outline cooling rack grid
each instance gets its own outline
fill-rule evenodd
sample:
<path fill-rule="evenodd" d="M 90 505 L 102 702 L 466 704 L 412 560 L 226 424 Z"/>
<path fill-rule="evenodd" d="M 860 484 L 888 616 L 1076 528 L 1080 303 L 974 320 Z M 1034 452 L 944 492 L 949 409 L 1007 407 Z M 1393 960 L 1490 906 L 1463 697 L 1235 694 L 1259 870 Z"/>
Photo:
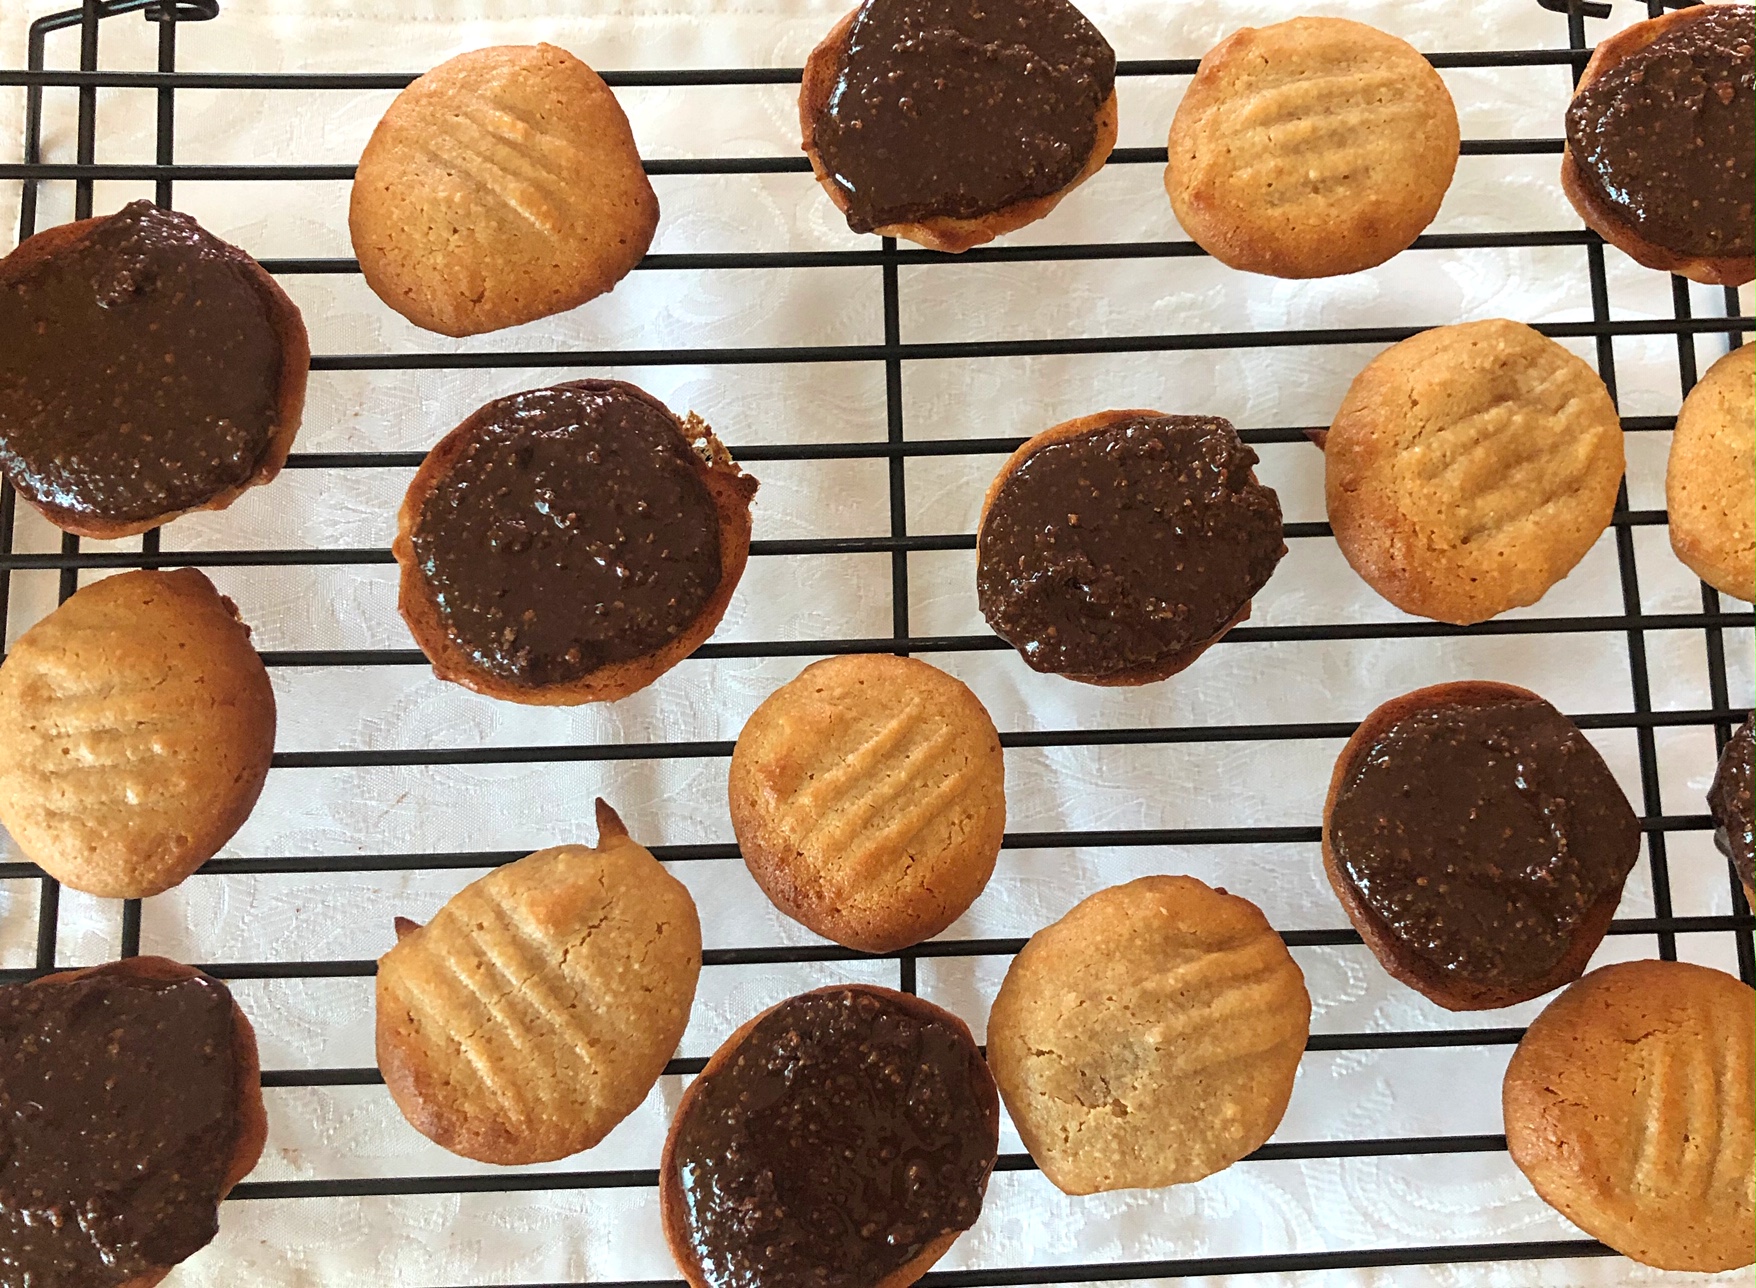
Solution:
<path fill-rule="evenodd" d="M 1419 327 L 1298 328 L 1042 339 L 903 340 L 903 271 L 926 272 L 951 258 L 884 241 L 853 250 L 652 253 L 643 272 L 866 269 L 881 292 L 882 343 L 671 349 L 315 354 L 314 373 L 481 369 L 860 364 L 883 369 L 886 435 L 873 441 L 737 443 L 736 455 L 760 477 L 763 463 L 877 462 L 886 471 L 887 533 L 755 540 L 755 559 L 800 561 L 860 554 L 888 559 L 890 634 L 869 637 L 714 641 L 697 659 L 785 659 L 874 650 L 951 656 L 1006 648 L 991 634 L 915 634 L 909 598 L 922 577 L 910 556 L 974 550 L 974 535 L 910 533 L 910 467 L 936 457 L 997 457 L 1018 445 L 1020 437 L 929 438 L 905 434 L 904 374 L 918 364 L 1044 357 L 1394 343 Z M 91 215 L 98 182 L 149 183 L 159 204 L 172 205 L 178 183 L 347 182 L 352 166 L 302 163 L 188 164 L 174 160 L 179 91 L 279 90 L 298 95 L 401 88 L 415 73 L 230 73 L 177 71 L 178 28 L 227 18 L 217 0 L 88 0 L 30 25 L 26 69 L 0 69 L 0 86 L 26 87 L 22 164 L 0 164 L 0 181 L 19 185 L 21 239 L 39 228 L 39 196 L 52 184 L 72 187 L 74 217 Z M 1704 810 L 1667 814 L 1661 788 L 1659 730 L 1710 727 L 1720 747 L 1745 711 L 1728 675 L 1726 632 L 1746 641 L 1753 614 L 1702 586 L 1699 612 L 1657 612 L 1643 607 L 1636 530 L 1664 525 L 1663 510 L 1631 508 L 1626 486 L 1612 524 L 1620 613 L 1514 615 L 1465 629 L 1412 620 L 1240 626 L 1228 641 L 1294 645 L 1506 635 L 1623 637 L 1630 709 L 1574 715 L 1585 729 L 1631 732 L 1636 747 L 1652 915 L 1618 918 L 1610 935 L 1645 937 L 1658 957 L 1675 958 L 1680 935 L 1729 940 L 1741 978 L 1756 983 L 1750 911 L 1729 872 L 1730 915 L 1678 915 L 1673 909 L 1668 839 L 1711 828 Z M 1007 1264 L 931 1272 L 924 1282 L 937 1288 L 1096 1282 L 1614 1255 L 1589 1238 L 1555 1238 L 1044 1265 Z M 1540 325 L 1549 336 L 1588 341 L 1610 392 L 1616 392 L 1615 338 L 1674 335 L 1680 390 L 1698 378 L 1696 337 L 1735 348 L 1752 324 L 1728 288 L 1718 316 L 1699 316 L 1701 294 L 1673 277 L 1669 318 L 1613 319 L 1604 244 L 1585 229 L 1427 234 L 1404 264 L 1430 249 L 1574 248 L 1590 287 L 1590 320 Z M 388 548 L 161 549 L 158 531 L 128 549 L 91 550 L 67 535 L 56 552 L 15 548 L 15 494 L 0 484 L 0 620 L 12 638 L 29 623 L 12 590 L 15 573 L 57 573 L 63 601 L 86 574 L 131 567 L 284 568 L 390 564 Z M 653 1188 L 654 1170 L 593 1168 L 590 1153 L 557 1170 L 244 1182 L 228 1202 L 254 1205 L 331 1198 Z M 275 771 L 725 758 L 732 744 L 712 741 L 277 752 Z M 1345 739 L 1350 721 L 1013 730 L 1001 736 L 1008 750 L 1292 742 Z M 1316 843 L 1316 819 L 1305 825 L 1009 832 L 1007 850 L 1158 849 Z M 202 877 L 473 870 L 519 858 L 526 849 L 219 857 L 204 867 Z M 1500 1134 L 1274 1141 L 1245 1162 L 1496 1153 L 1506 1146 Z M 1586 0 L 1530 0 L 1553 13 L 1567 46 L 1432 54 L 1437 68 L 1584 67 L 1589 21 L 1610 17 L 1610 6 Z M 962 265 L 1201 258 L 1187 240 L 990 245 L 958 258 Z M 1312 1053 L 1511 1046 L 1521 1027 L 1454 1027 L 1314 1033 Z M 97 161 L 99 89 L 150 90 L 157 110 L 153 163 Z M 1694 633 L 1705 650 L 1710 704 L 1677 710 L 1656 703 L 1649 645 L 1658 634 Z M 0 879 L 35 887 L 35 963 L 0 972 L 19 981 L 64 965 L 58 884 L 27 862 L 0 862 Z M 797 67 L 605 72 L 612 87 L 678 89 L 796 84 Z M 1023 939 L 957 937 L 956 933 L 877 959 L 903 989 L 916 990 L 922 963 L 1010 957 Z M 268 649 L 263 658 L 276 673 L 423 666 L 412 648 Z M 226 980 L 357 978 L 373 973 L 371 959 L 200 962 Z M 872 960 L 832 945 L 709 947 L 705 965 L 730 968 Z M 131 16 L 157 25 L 156 70 L 98 70 L 105 22 Z M 801 155 L 649 161 L 652 175 L 735 177 L 809 172 Z M 407 470 L 420 463 L 419 451 L 294 452 L 289 471 Z M 45 93 L 77 95 L 76 160 L 44 162 Z M 268 1089 L 374 1086 L 381 1078 L 371 1067 L 266 1069 Z M 1465 139 L 1464 156 L 1560 154 L 1560 138 Z M 349 259 L 266 257 L 263 264 L 281 278 L 358 273 Z M 659 858 L 680 865 L 737 859 L 729 843 L 654 846 Z M 1193 74 L 1196 59 L 1124 60 L 1119 77 L 1173 79 Z M 1285 931 L 1289 946 L 1310 949 L 1358 945 L 1357 933 L 1339 928 Z M 124 905 L 117 945 L 124 956 L 142 950 L 141 903 Z M 1246 429 L 1253 445 L 1301 443 L 1306 426 Z M 1163 148 L 1120 147 L 1110 166 L 1163 165 Z M 1326 523 L 1291 522 L 1289 544 L 1330 540 Z M 1630 435 L 1668 431 L 1671 417 L 1626 416 Z M 1034 1168 L 1023 1152 L 1002 1152 L 1001 1173 Z M 50 69 L 50 50 L 71 55 L 77 33 L 77 70 Z M 692 1075 L 705 1060 L 675 1059 L 668 1074 Z M 591 1281 L 621 1288 L 653 1288 L 673 1281 Z"/>

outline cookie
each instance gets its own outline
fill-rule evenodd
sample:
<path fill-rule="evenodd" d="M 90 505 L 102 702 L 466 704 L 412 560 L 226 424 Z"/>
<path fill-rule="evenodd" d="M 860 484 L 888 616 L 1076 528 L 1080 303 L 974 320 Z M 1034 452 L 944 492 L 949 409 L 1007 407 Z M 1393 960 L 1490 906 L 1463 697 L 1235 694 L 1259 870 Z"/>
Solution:
<path fill-rule="evenodd" d="M 1398 609 L 1443 622 L 1467 625 L 1537 601 L 1580 561 L 1610 523 L 1624 469 L 1622 434 L 1616 409 L 1597 373 L 1571 352 L 1521 323 L 1496 319 L 1432 329 L 1396 344 L 1375 358 L 1353 381 L 1334 419 L 1325 444 L 1327 512 L 1342 554 L 1369 585 Z"/>
<path fill-rule="evenodd" d="M 1578 978 L 1607 930 L 1641 846 L 1640 822 L 1602 757 L 1571 721 L 1533 692 L 1498 682 L 1466 681 L 1423 688 L 1383 704 L 1363 721 L 1337 758 L 1323 814 L 1323 857 L 1329 881 L 1361 937 L 1391 975 L 1451 1010 L 1490 1009 L 1528 1000 Z"/>
<path fill-rule="evenodd" d="M 938 251 L 960 252 L 1045 217 L 1069 192 L 1102 168 L 1116 140 L 1115 55 L 1106 40 L 1068 0 L 955 0 L 948 4 L 914 0 L 866 0 L 832 30 L 805 63 L 799 106 L 803 145 L 818 181 L 845 216 L 851 231 L 901 238 Z"/>
<path fill-rule="evenodd" d="M 1451 182 L 1460 149 L 1459 123 L 1452 100 L 1438 72 L 1407 42 L 1363 24 L 1340 18 L 1299 18 L 1260 29 L 1241 28 L 1207 53 L 1184 95 L 1170 127 L 1165 185 L 1178 221 L 1199 246 L 1232 268 L 1288 278 L 1313 278 L 1351 273 L 1374 267 L 1407 248 L 1434 219 Z"/>
<path fill-rule="evenodd" d="M 905 1288 L 919 1278 L 979 1216 L 998 1146 L 999 1106 L 994 1084 L 968 1028 L 957 1017 L 916 997 L 873 986 L 843 985 L 798 995 L 760 1014 L 731 1034 L 684 1093 L 665 1142 L 659 1176 L 661 1215 L 671 1253 L 691 1288 L 747 1288 L 759 1284 L 815 1284 Z"/>
<path fill-rule="evenodd" d="M 1560 176 L 1565 193 L 1588 227 L 1642 265 L 1710 284 L 1739 285 L 1756 278 L 1756 232 L 1753 228 L 1752 190 L 1756 175 L 1756 84 L 1753 80 L 1752 41 L 1756 34 L 1756 11 L 1749 4 L 1710 4 L 1685 8 L 1634 24 L 1600 41 L 1579 80 L 1565 118 L 1566 143 Z"/>
<path fill-rule="evenodd" d="M 86 586 L 22 636 L 0 667 L 0 820 L 25 856 L 74 890 L 107 897 L 141 899 L 180 883 L 225 845 L 252 812 L 270 766 L 276 726 L 275 698 L 266 671 L 234 606 L 199 570 L 126 572 Z"/>
<path fill-rule="evenodd" d="M 495 698 L 535 705 L 564 705 L 621 698 L 649 684 L 708 639 L 727 608 L 748 557 L 755 480 L 742 473 L 708 427 L 693 415 L 681 421 L 651 395 L 621 381 L 585 380 L 520 393 L 489 403 L 459 425 L 428 454 L 403 500 L 393 552 L 401 567 L 399 609 L 437 676 Z"/>
<path fill-rule="evenodd" d="M 1031 938 L 1012 964 L 994 1002 L 988 1025 L 988 1058 L 1001 1094 L 1026 1147 L 1052 1183 L 1072 1195 L 1194 1182 L 1231 1165 L 1267 1142 L 1283 1117 L 1309 1033 L 1310 1003 L 1301 971 L 1255 904 L 1185 876 L 1151 876 L 1099 891 Z"/>
<path fill-rule="evenodd" d="M 626 117 L 612 92 L 588 66 L 561 48 L 541 45 L 490 47 L 456 56 L 417 79 L 397 97 L 371 135 L 357 167 L 348 214 L 353 246 L 366 282 L 387 305 L 422 328 L 455 337 L 493 331 L 569 310 L 611 290 L 646 254 L 660 213 Z"/>
<path fill-rule="evenodd" d="M 986 494 L 978 530 L 977 592 L 986 622 L 1035 669 L 1095 685 L 1135 685 L 1161 680 L 1185 668 L 1250 612 L 1250 602 L 1285 554 L 1278 497 L 1252 472 L 1258 458 L 1221 417 L 1167 416 L 1151 410 L 1118 410 L 1068 421 L 1033 437 L 1010 456 Z"/>
<path fill-rule="evenodd" d="M 255 259 L 208 233 L 192 217 L 137 200 L 111 215 L 59 226 L 28 238 L 0 262 L 0 470 L 21 496 L 53 524 L 76 535 L 109 539 L 140 533 L 191 511 L 224 509 L 248 488 L 271 481 L 283 466 L 300 422 L 309 366 L 309 343 L 299 311 Z"/>
<path fill-rule="evenodd" d="M 562 1158 L 594 1146 L 642 1103 L 675 1051 L 688 1021 L 701 963 L 701 938 L 697 910 L 686 888 L 629 836 L 614 811 L 597 801 L 598 847 L 559 846 L 534 853 L 464 887 L 424 928 L 398 917 L 397 943 L 379 962 L 376 984 L 377 1061 L 395 1103 L 413 1127 L 454 1154 L 493 1164 L 529 1164 Z"/>
<path fill-rule="evenodd" d="M 254 1030 L 223 984 L 190 967 L 156 957 L 136 957 L 104 966 L 49 975 L 29 983 L 0 987 L 0 1137 L 7 1143 L 0 1167 L 0 1282 L 49 1288 L 150 1288 L 216 1236 L 220 1201 L 256 1165 L 266 1138 L 266 1120 Z"/>
<path fill-rule="evenodd" d="M 1667 465 L 1666 487 L 1671 543 L 1678 558 L 1701 578 L 1721 592 L 1748 602 L 1756 595 L 1756 475 L 1752 449 L 1756 409 L 1751 390 L 1756 369 L 1756 345 L 1747 344 L 1718 359 L 1687 396 L 1678 416 Z"/>
<path fill-rule="evenodd" d="M 1756 892 L 1753 888 L 1753 868 L 1756 864 L 1756 839 L 1753 835 L 1752 812 L 1752 717 L 1748 716 L 1723 749 L 1707 799 L 1710 811 L 1716 823 L 1715 843 L 1731 862 L 1751 904 L 1756 905 Z"/>
<path fill-rule="evenodd" d="M 742 854 L 752 876 L 778 908 L 820 935 L 861 951 L 888 952 L 931 938 L 954 922 L 982 891 L 993 871 L 1005 826 L 1004 765 L 998 734 L 984 706 L 963 683 L 922 661 L 883 654 L 839 656 L 815 663 L 767 698 L 745 724 L 732 755 L 729 777 L 730 813 Z"/>
<path fill-rule="evenodd" d="M 1642 1264 L 1670 1270 L 1715 1271 L 1750 1266 L 1756 1235 L 1752 1215 L 1752 990 L 1730 975 L 1697 965 L 1648 960 L 1615 964 L 1593 971 L 1560 995 L 1530 1026 L 1508 1065 L 1503 1086 L 1505 1128 L 1510 1156 L 1544 1200 L 1589 1234 Z"/>

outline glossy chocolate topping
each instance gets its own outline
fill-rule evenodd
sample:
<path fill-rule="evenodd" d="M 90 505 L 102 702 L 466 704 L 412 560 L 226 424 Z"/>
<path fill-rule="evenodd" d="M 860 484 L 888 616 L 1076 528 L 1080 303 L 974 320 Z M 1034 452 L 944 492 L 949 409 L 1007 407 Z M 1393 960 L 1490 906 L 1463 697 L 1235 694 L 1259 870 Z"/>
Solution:
<path fill-rule="evenodd" d="M 1644 240 L 1679 255 L 1706 257 L 1749 256 L 1756 250 L 1752 201 L 1756 148 L 1756 94 L 1753 90 L 1752 43 L 1756 30 L 1752 5 L 1703 6 L 1691 20 L 1678 23 L 1650 44 L 1615 63 L 1575 96 L 1566 116 L 1567 145 L 1580 173 L 1601 199 Z"/>
<path fill-rule="evenodd" d="M 997 1100 L 990 1076 L 968 1036 L 950 1025 L 869 990 L 850 988 L 793 998 L 754 1025 L 725 1066 L 705 1077 L 678 1126 L 674 1149 L 688 1248 L 711 1288 L 769 1288 L 774 1285 L 811 1285 L 815 1288 L 868 1288 L 916 1258 L 934 1238 L 975 1224 L 997 1148 Z"/>
<path fill-rule="evenodd" d="M 1742 882 L 1748 887 L 1753 881 L 1753 852 L 1756 848 L 1752 824 L 1752 718 L 1748 717 L 1724 747 L 1708 797 L 1709 808 L 1717 824 L 1716 841 L 1721 849 L 1731 860 Z"/>
<path fill-rule="evenodd" d="M 179 1262 L 207 1244 L 217 1232 L 217 1205 L 238 1144 L 242 1104 L 231 997 L 222 985 L 204 978 L 171 981 L 143 979 L 113 965 L 71 982 L 57 981 L 0 988 L 0 1283 L 7 1288 L 103 1288 Z"/>
<path fill-rule="evenodd" d="M 866 0 L 851 25 L 832 90 L 814 120 L 814 144 L 824 169 L 846 198 L 848 225 L 857 232 L 935 217 L 974 218 L 1061 190 L 1076 178 L 1096 147 L 1098 113 L 1113 91 L 1115 58 L 1111 47 L 1082 14 L 1065 0 Z"/>
<path fill-rule="evenodd" d="M 204 231 L 192 218 L 139 200 L 15 276 L 0 272 L 0 469 L 23 495 L 50 510 L 113 521 L 138 521 L 197 507 L 253 478 L 271 446 L 279 414 L 283 353 L 267 301 L 244 254 Z"/>
<path fill-rule="evenodd" d="M 1397 943 L 1448 979 L 1510 990 L 1539 981 L 1562 961 L 1592 906 L 1619 891 L 1638 854 L 1641 830 L 1627 801 L 1603 759 L 1570 721 L 1545 701 L 1518 699 L 1444 704 L 1409 713 L 1386 729 L 1354 760 L 1337 794 L 1329 822 L 1329 843 L 1336 866 Z"/>
<path fill-rule="evenodd" d="M 1148 416 L 1119 421 L 1093 433 L 1039 447 L 1013 469 L 1000 486 L 981 525 L 978 552 L 978 592 L 981 611 L 995 631 L 1016 647 L 1035 670 L 1099 678 L 1152 666 L 1201 646 L 1225 628 L 1266 583 L 1284 552 L 1279 502 L 1273 490 L 1254 481 L 1251 471 L 1258 459 L 1227 421 L 1216 417 Z"/>
<path fill-rule="evenodd" d="M 533 687 L 571 682 L 606 665 L 648 655 L 680 634 L 697 618 L 721 582 L 720 520 L 704 477 L 707 469 L 667 410 L 624 384 L 583 380 L 522 393 L 492 402 L 471 418 L 467 445 L 425 500 L 411 535 L 416 558 L 447 630 L 476 666 L 512 682 Z"/>

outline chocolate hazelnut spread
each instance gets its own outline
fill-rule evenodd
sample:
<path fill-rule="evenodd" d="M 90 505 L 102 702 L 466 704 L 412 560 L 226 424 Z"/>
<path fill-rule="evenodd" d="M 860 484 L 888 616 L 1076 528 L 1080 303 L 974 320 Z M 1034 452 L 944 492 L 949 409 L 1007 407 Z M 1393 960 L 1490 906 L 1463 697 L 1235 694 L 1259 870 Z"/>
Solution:
<path fill-rule="evenodd" d="M 1706 257 L 1750 256 L 1756 249 L 1752 200 L 1756 177 L 1756 93 L 1753 89 L 1752 44 L 1756 29 L 1752 5 L 1703 5 L 1647 45 L 1615 63 L 1575 95 L 1566 117 L 1567 146 L 1580 174 L 1597 196 L 1644 240 L 1678 255 Z"/>
<path fill-rule="evenodd" d="M 763 1288 L 781 1284 L 837 1288 L 869 1288 L 918 1257 L 933 1239 L 975 1224 L 997 1151 L 997 1092 L 973 1042 L 960 1028 L 873 990 L 854 987 L 792 998 L 756 1023 L 726 1064 L 703 1077 L 676 1128 L 673 1150 L 688 1249 L 711 1288 Z"/>
<path fill-rule="evenodd" d="M 205 977 L 172 981 L 140 978 L 123 965 L 105 967 L 74 981 L 54 980 L 0 988 L 0 1284 L 8 1288 L 103 1288 L 179 1262 L 209 1243 L 217 1231 L 217 1206 L 238 1144 L 242 1100 L 231 997 L 223 986 Z"/>
<path fill-rule="evenodd" d="M 415 557 L 448 632 L 475 665 L 497 676 L 531 687 L 568 683 L 607 665 L 650 654 L 680 634 L 699 616 L 721 581 L 721 520 L 705 480 L 707 468 L 666 408 L 630 386 L 610 381 L 580 381 L 518 394 L 490 403 L 466 422 L 467 443 L 426 498 L 411 533 Z"/>
<path fill-rule="evenodd" d="M 1512 989 L 1542 981 L 1563 960 L 1593 906 L 1618 893 L 1639 852 L 1640 829 L 1633 811 L 1602 758 L 1567 717 L 1542 700 L 1510 697 L 1503 701 L 1444 702 L 1400 717 L 1355 756 L 1338 791 L 1328 824 L 1328 843 L 1335 866 L 1394 940 L 1444 978 L 1485 987 Z"/>
<path fill-rule="evenodd" d="M 851 24 L 832 89 L 813 122 L 814 146 L 824 169 L 846 200 L 848 224 L 856 232 L 936 217 L 971 219 L 1057 192 L 1077 178 L 1096 146 L 1098 113 L 1114 90 L 1114 51 L 1085 17 L 1065 0 L 866 0 Z"/>
<path fill-rule="evenodd" d="M 1747 886 L 1752 885 L 1756 846 L 1752 822 L 1752 717 L 1748 717 L 1724 747 L 1708 797 L 1709 808 L 1717 824 L 1716 843 L 1731 860 L 1742 882 Z"/>
<path fill-rule="evenodd" d="M 1036 448 L 1004 478 L 983 520 L 978 541 L 978 596 L 987 622 L 1037 670 L 1101 678 L 1156 665 L 1204 645 L 1227 627 L 1266 583 L 1285 551 L 1278 498 L 1251 475 L 1258 457 L 1221 418 L 1145 415 L 1112 423 L 1098 430 Z"/>
<path fill-rule="evenodd" d="M 24 496 L 49 511 L 115 521 L 139 521 L 196 507 L 252 480 L 270 448 L 278 421 L 283 349 L 253 264 L 243 253 L 207 233 L 189 216 L 136 201 L 15 275 L 0 271 L 0 469 Z"/>

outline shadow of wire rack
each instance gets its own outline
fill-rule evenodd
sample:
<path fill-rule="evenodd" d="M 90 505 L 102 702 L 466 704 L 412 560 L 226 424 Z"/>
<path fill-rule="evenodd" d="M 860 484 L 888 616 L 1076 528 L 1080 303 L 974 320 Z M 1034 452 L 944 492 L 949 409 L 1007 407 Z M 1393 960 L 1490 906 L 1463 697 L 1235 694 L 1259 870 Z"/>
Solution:
<path fill-rule="evenodd" d="M 911 552 L 973 549 L 973 536 L 909 536 L 902 468 L 910 457 L 1007 452 L 1019 439 L 905 440 L 902 393 L 903 364 L 924 359 L 1143 352 L 1300 344 L 1393 343 L 1419 328 L 1267 331 L 1052 340 L 903 343 L 899 337 L 898 268 L 948 258 L 884 240 L 880 249 L 791 253 L 651 254 L 642 270 L 869 265 L 882 270 L 883 344 L 642 351 L 420 355 L 316 355 L 313 370 L 390 370 L 420 366 L 567 366 L 829 362 L 883 363 L 889 435 L 878 442 L 740 447 L 742 462 L 867 458 L 888 463 L 889 536 L 753 542 L 755 556 L 872 553 L 891 556 L 893 631 L 888 638 L 706 644 L 697 656 L 747 658 L 890 650 L 927 653 L 1004 649 L 992 635 L 913 637 L 909 628 L 907 561 Z M 22 184 L 20 238 L 37 230 L 39 185 L 71 181 L 77 218 L 91 215 L 95 180 L 152 181 L 160 204 L 171 205 L 176 181 L 350 180 L 351 165 L 176 165 L 172 155 L 178 89 L 400 89 L 413 74 L 178 73 L 177 25 L 219 18 L 219 0 L 86 0 L 82 7 L 39 18 L 29 30 L 27 69 L 0 69 L 0 86 L 26 86 L 24 163 L 0 165 L 0 180 Z M 1625 485 L 1613 524 L 1622 595 L 1622 615 L 1500 619 L 1464 629 L 1426 622 L 1238 628 L 1231 637 L 1275 642 L 1503 634 L 1602 632 L 1625 634 L 1633 711 L 1579 718 L 1584 727 L 1635 732 L 1655 916 L 1618 919 L 1609 933 L 1653 936 L 1661 956 L 1674 959 L 1678 933 L 1731 935 L 1742 979 L 1756 983 L 1749 911 L 1735 877 L 1730 877 L 1732 916 L 1673 916 L 1665 848 L 1667 834 L 1711 827 L 1706 814 L 1663 815 L 1654 731 L 1664 726 L 1711 726 L 1721 747 L 1744 712 L 1729 704 L 1724 630 L 1752 625 L 1751 612 L 1724 610 L 1715 591 L 1703 585 L 1699 614 L 1654 614 L 1641 610 L 1632 528 L 1665 523 L 1664 512 L 1630 510 Z M 922 1282 L 938 1288 L 1133 1280 L 1614 1255 L 1597 1241 L 1581 1238 L 933 1272 Z M 1584 230 L 1422 236 L 1420 247 L 1581 246 L 1588 264 L 1592 320 L 1539 327 L 1550 336 L 1591 338 L 1603 379 L 1616 391 L 1612 336 L 1676 335 L 1678 376 L 1685 391 L 1697 378 L 1693 335 L 1720 335 L 1735 347 L 1752 326 L 1732 288 L 1724 292 L 1724 316 L 1694 317 L 1687 284 L 1673 277 L 1671 319 L 1611 321 L 1602 241 Z M 0 625 L 6 622 L 13 571 L 59 570 L 61 600 L 75 591 L 80 571 L 166 565 L 245 566 L 390 563 L 387 549 L 328 549 L 160 552 L 157 532 L 146 534 L 138 552 L 81 553 L 79 539 L 65 535 L 59 553 L 15 553 L 13 489 L 0 483 Z M 654 1186 L 654 1170 L 241 1183 L 229 1201 Z M 730 743 L 522 748 L 489 752 L 278 753 L 276 767 L 605 760 L 664 754 L 727 755 Z M 1015 733 L 1001 736 L 1009 748 L 1347 737 L 1350 723 Z M 1711 709 L 1654 711 L 1647 667 L 1647 631 L 1701 631 L 1707 651 Z M 206 873 L 305 873 L 481 867 L 518 858 L 523 852 L 473 852 L 213 859 Z M 99 87 L 156 89 L 156 157 L 151 165 L 94 162 Z M 1008 848 L 1317 841 L 1317 826 L 1008 834 Z M 1611 6 L 1587 0 L 1531 0 L 1564 20 L 1569 47 L 1434 54 L 1440 69 L 1557 65 L 1578 72 L 1589 55 L 1585 19 L 1609 17 Z M 1470 1135 L 1271 1143 L 1253 1159 L 1314 1159 L 1503 1151 L 1503 1135 Z M 961 262 L 1154 259 L 1202 255 L 1189 241 L 987 247 L 967 252 Z M 1512 1045 L 1520 1028 L 1314 1034 L 1312 1051 Z M 102 21 L 132 13 L 158 25 L 156 72 L 96 71 Z M 611 86 L 672 87 L 797 83 L 798 68 L 607 72 Z M 0 972 L 4 980 L 26 979 L 56 968 L 59 888 L 31 863 L 0 862 L 0 877 L 40 882 L 36 967 Z M 70 165 L 41 162 L 44 87 L 75 87 L 78 97 L 77 160 Z M 372 960 L 204 964 L 223 979 L 370 976 Z M 269 667 L 412 666 L 424 661 L 415 650 L 269 651 Z M 911 991 L 918 959 L 1013 955 L 1022 939 L 941 939 L 888 956 Z M 802 156 L 648 162 L 651 174 L 713 175 L 806 172 Z M 849 961 L 866 956 L 833 946 L 708 950 L 706 965 Z M 294 453 L 289 469 L 414 467 L 420 452 Z M 382 1081 L 375 1068 L 265 1071 L 267 1087 L 370 1085 Z M 1560 153 L 1560 138 L 1464 140 L 1464 155 Z M 265 259 L 276 275 L 357 273 L 351 259 Z M 77 28 L 80 70 L 45 70 L 49 36 Z M 1196 59 L 1121 62 L 1121 77 L 1188 77 Z M 666 861 L 736 858 L 731 844 L 656 847 Z M 1343 929 L 1286 932 L 1291 946 L 1358 944 L 1356 933 Z M 121 952 L 139 951 L 140 904 L 124 906 Z M 1163 164 L 1164 149 L 1117 148 L 1110 164 Z M 1296 428 L 1246 432 L 1254 443 L 1298 441 L 1305 432 Z M 1671 417 L 1625 417 L 1627 431 L 1668 430 Z M 1290 537 L 1328 537 L 1326 523 L 1288 524 Z M 999 1170 L 1032 1169 L 1026 1154 L 1001 1156 Z M 693 1074 L 704 1060 L 673 1060 L 668 1073 Z M 1647 3 L 1650 13 L 1682 5 Z"/>

